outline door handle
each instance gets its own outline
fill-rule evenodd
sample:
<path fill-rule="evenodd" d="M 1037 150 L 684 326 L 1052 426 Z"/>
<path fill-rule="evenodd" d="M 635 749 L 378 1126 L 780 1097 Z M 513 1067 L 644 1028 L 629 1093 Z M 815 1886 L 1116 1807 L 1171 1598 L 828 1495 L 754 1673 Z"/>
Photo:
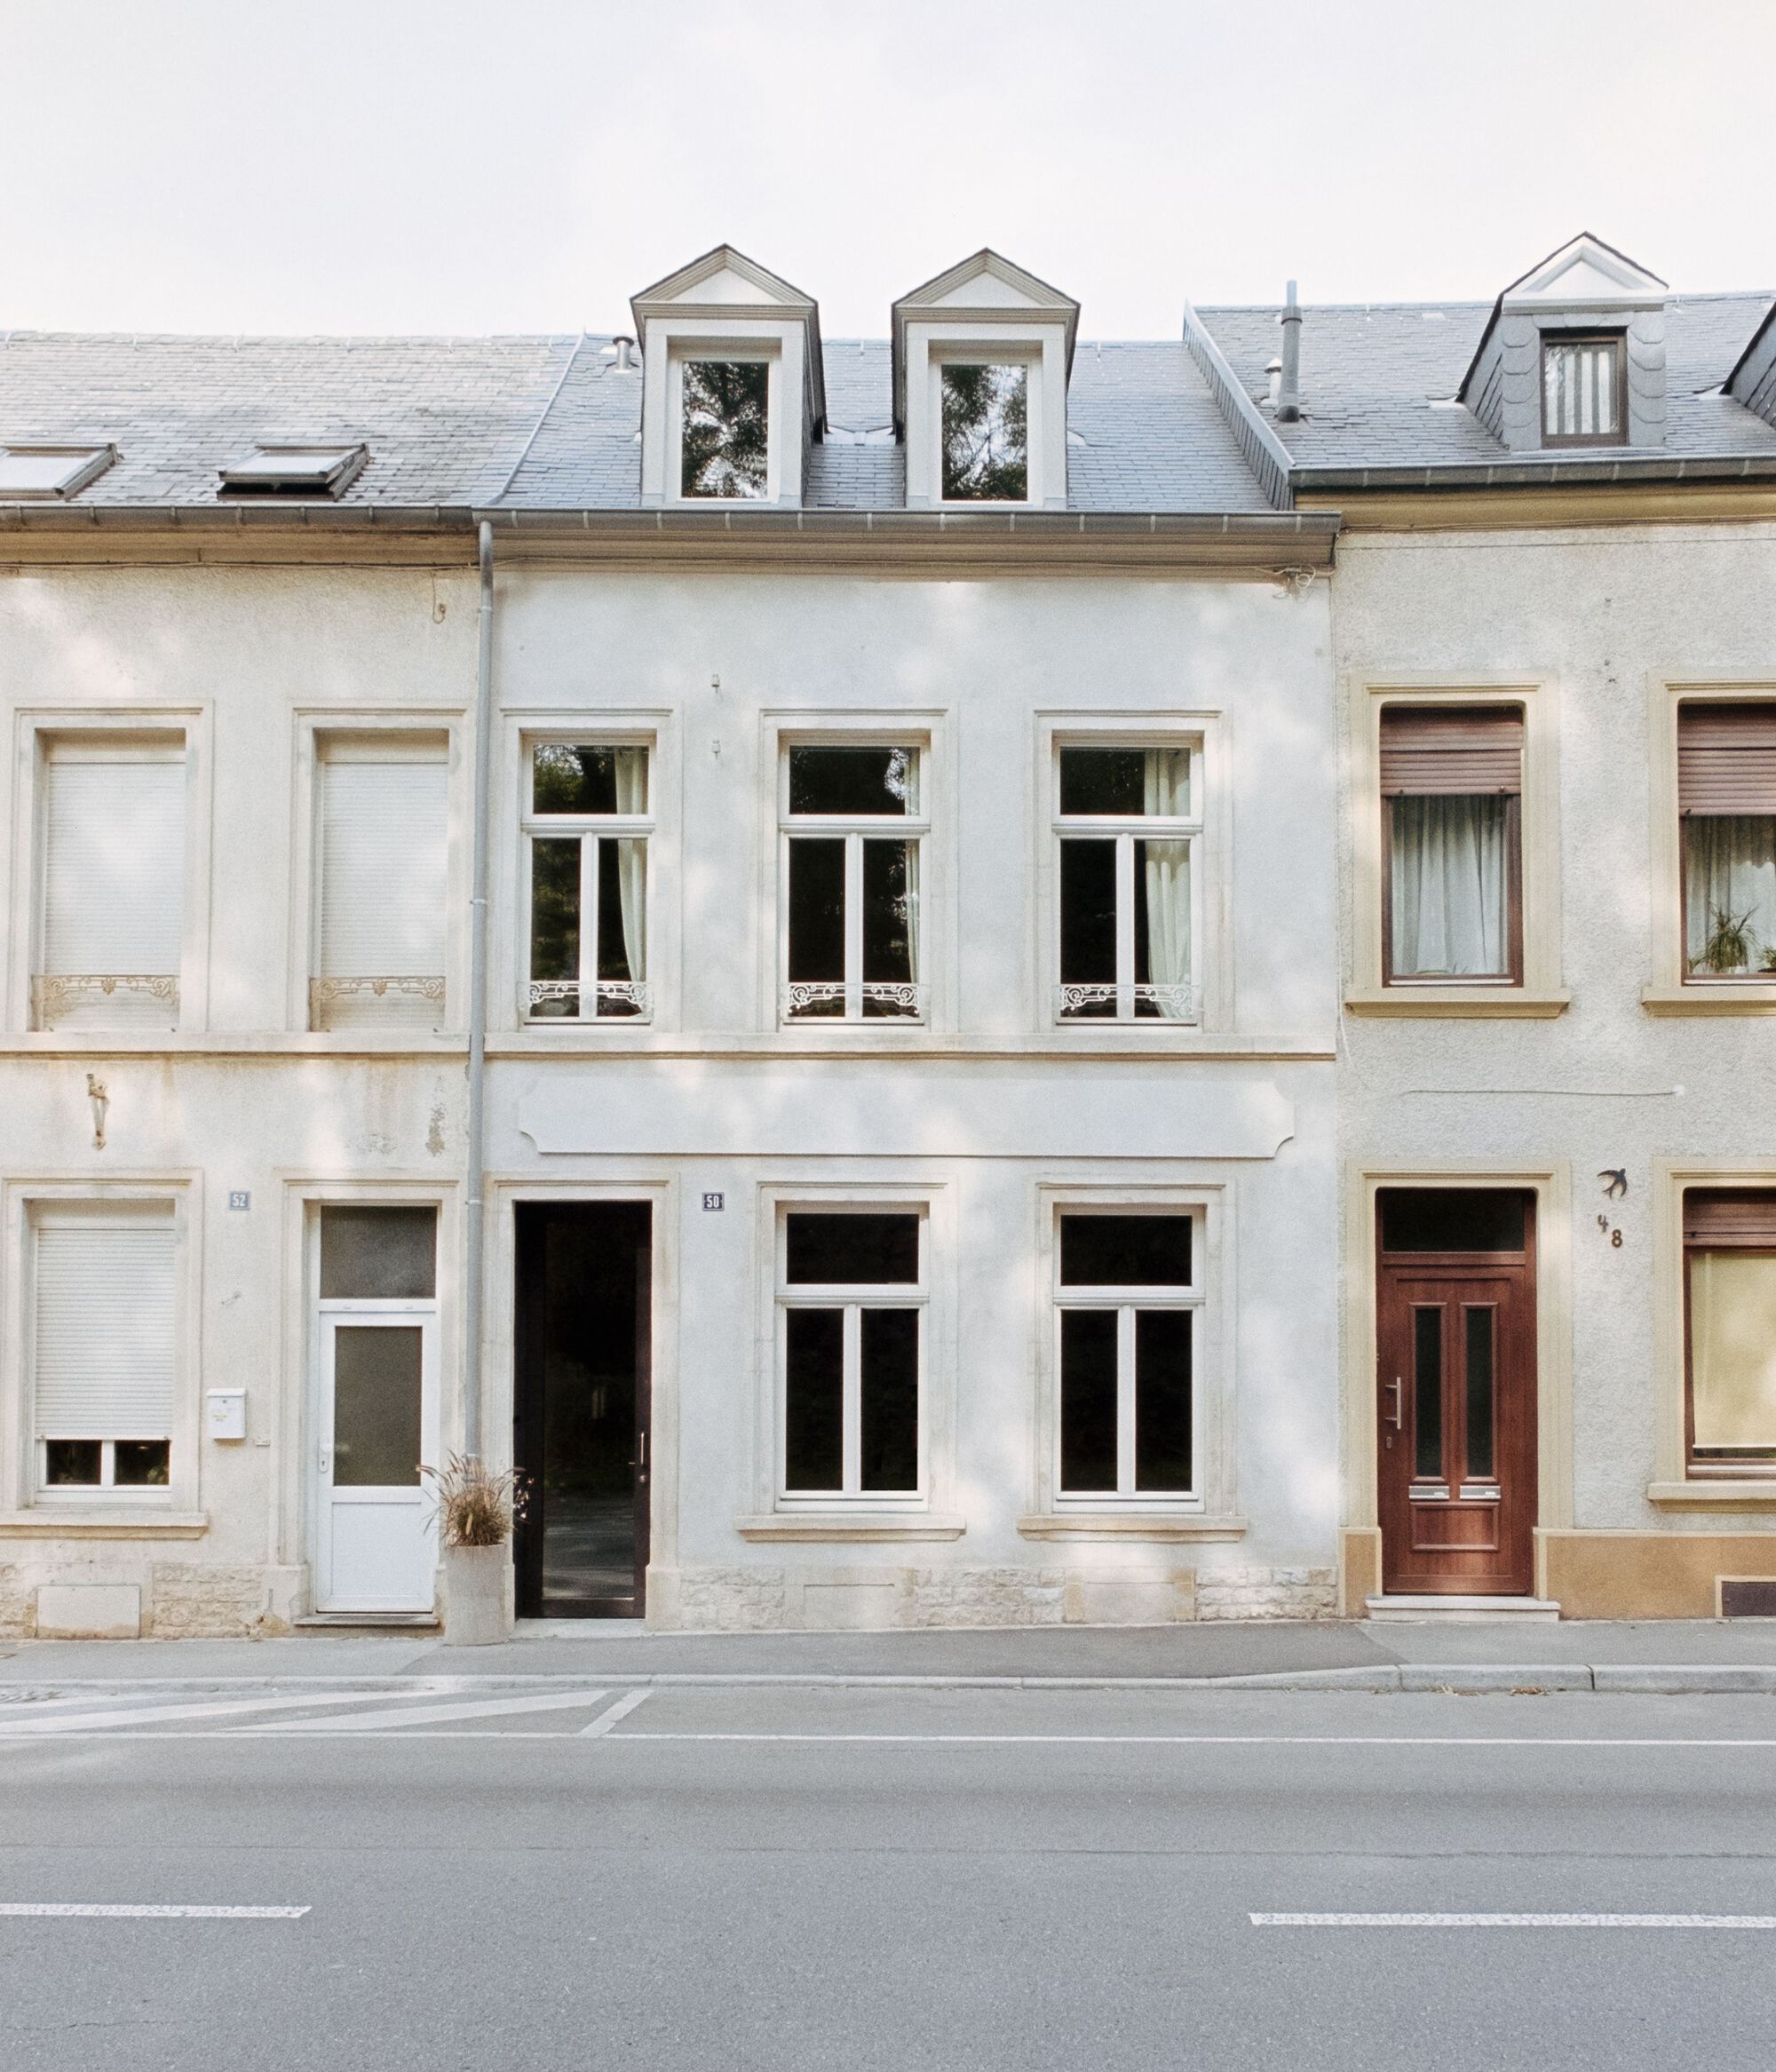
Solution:
<path fill-rule="evenodd" d="M 1403 1429 L 1403 1382 L 1400 1377 L 1396 1376 L 1391 1381 L 1384 1385 L 1384 1393 L 1391 1393 L 1392 1400 L 1387 1420 L 1396 1433 Z"/>

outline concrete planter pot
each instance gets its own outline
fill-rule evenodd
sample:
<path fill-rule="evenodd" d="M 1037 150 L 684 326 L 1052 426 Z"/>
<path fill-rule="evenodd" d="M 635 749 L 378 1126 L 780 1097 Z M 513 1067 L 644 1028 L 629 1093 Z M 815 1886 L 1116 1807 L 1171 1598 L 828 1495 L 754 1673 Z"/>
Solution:
<path fill-rule="evenodd" d="M 493 1546 L 445 1546 L 442 1552 L 445 1645 L 492 1646 L 511 1639 L 514 1628 L 514 1575 L 511 1547 L 508 1544 Z"/>

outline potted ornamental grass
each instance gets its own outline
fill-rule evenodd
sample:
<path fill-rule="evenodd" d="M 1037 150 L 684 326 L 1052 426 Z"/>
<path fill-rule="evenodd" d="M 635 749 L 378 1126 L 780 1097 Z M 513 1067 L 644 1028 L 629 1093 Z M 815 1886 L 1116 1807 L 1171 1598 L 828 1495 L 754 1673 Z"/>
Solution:
<path fill-rule="evenodd" d="M 493 1645 L 511 1639 L 513 1629 L 513 1574 L 511 1544 L 515 1521 L 522 1513 L 522 1492 L 513 1470 L 496 1472 L 475 1457 L 450 1454 L 441 1469 L 421 1468 L 432 1485 L 441 1544 L 446 1645 Z"/>

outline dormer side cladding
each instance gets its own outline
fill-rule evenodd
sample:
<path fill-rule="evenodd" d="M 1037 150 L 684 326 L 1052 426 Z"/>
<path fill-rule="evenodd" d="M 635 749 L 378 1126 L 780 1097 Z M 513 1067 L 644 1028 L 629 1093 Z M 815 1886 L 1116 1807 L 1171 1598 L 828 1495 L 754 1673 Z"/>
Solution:
<path fill-rule="evenodd" d="M 1541 355 L 1542 338 L 1570 331 L 1588 333 L 1622 331 L 1626 338 L 1628 409 L 1627 445 L 1639 449 L 1664 445 L 1666 426 L 1666 345 L 1664 308 L 1661 307 L 1590 306 L 1582 312 L 1504 312 L 1499 316 L 1482 351 L 1470 385 L 1471 407 L 1475 417 L 1513 454 L 1542 449 Z"/>
<path fill-rule="evenodd" d="M 1737 401 L 1771 425 L 1776 425 L 1776 304 L 1772 307 L 1729 377 L 1725 387 Z"/>

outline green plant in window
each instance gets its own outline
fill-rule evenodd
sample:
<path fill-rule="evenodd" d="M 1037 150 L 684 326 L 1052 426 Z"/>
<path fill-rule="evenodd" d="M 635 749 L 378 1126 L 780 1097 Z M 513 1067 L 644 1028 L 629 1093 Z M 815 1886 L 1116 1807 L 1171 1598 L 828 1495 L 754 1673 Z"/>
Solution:
<path fill-rule="evenodd" d="M 1776 945 L 1767 945 L 1763 951 L 1760 959 L 1760 969 L 1767 972 L 1776 972 Z"/>
<path fill-rule="evenodd" d="M 1754 951 L 1754 939 L 1749 926 L 1750 911 L 1736 916 L 1727 907 L 1710 909 L 1709 930 L 1701 951 L 1693 966 L 1718 975 L 1744 971 L 1750 964 Z"/>

